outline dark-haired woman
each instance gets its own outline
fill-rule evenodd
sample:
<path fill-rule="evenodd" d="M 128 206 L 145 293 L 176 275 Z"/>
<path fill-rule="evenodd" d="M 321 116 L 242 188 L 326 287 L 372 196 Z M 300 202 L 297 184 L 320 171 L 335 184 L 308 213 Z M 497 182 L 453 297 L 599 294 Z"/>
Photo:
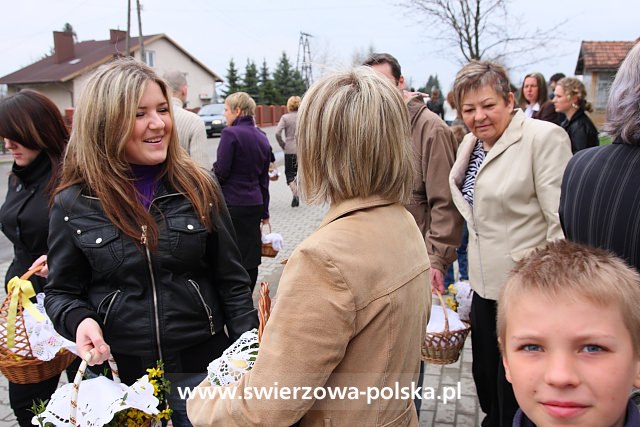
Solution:
<path fill-rule="evenodd" d="M 522 109 L 526 117 L 547 121 L 559 125 L 561 120 L 555 109 L 552 101 L 548 99 L 548 92 L 544 76 L 540 73 L 530 73 L 525 76 L 521 89 L 518 104 Z"/>
<path fill-rule="evenodd" d="M 48 209 L 51 193 L 57 183 L 63 154 L 68 137 L 68 133 L 59 110 L 50 99 L 34 91 L 25 90 L 0 101 L 0 135 L 3 139 L 4 147 L 13 156 L 14 161 L 9 179 L 7 195 L 4 203 L 0 209 L 0 228 L 14 246 L 14 257 L 5 277 L 5 284 L 14 276 L 20 276 L 29 269 L 36 259 L 48 253 L 47 239 L 49 226 Z M 17 384 L 9 382 L 9 393 L 10 403 L 20 426 L 30 426 L 33 415 L 29 410 L 35 400 L 48 400 L 57 387 L 59 374 L 51 378 L 35 384 Z M 33 276 L 30 280 L 36 293 L 42 292 L 46 281 L 46 271 L 39 277 Z"/>

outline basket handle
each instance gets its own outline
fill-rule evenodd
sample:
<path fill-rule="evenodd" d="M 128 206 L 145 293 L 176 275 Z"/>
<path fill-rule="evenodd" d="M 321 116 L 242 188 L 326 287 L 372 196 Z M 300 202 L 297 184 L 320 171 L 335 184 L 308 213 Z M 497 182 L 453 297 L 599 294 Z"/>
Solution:
<path fill-rule="evenodd" d="M 444 313 L 445 325 L 444 332 L 449 332 L 449 323 L 447 311 L 446 307 L 446 303 L 445 303 L 439 290 L 435 289 L 434 288 L 435 293 L 438 297 L 440 301 Z"/>
<path fill-rule="evenodd" d="M 263 332 L 267 322 L 270 316 L 271 308 L 271 301 L 269 293 L 269 282 L 261 282 L 260 287 L 260 298 L 258 303 L 259 313 L 259 321 L 258 338 L 258 342 L 260 343 Z"/>
<path fill-rule="evenodd" d="M 268 225 L 269 233 L 267 234 L 271 234 L 272 230 L 271 228 L 271 224 L 270 223 L 266 224 Z M 265 224 L 263 223 L 261 223 L 261 228 L 260 226 L 261 234 L 265 234 L 262 231 Z"/>
<path fill-rule="evenodd" d="M 24 280 L 28 280 L 32 275 L 42 270 L 46 264 L 46 262 L 41 264 L 40 264 L 24 273 L 20 278 L 20 279 Z"/>
<path fill-rule="evenodd" d="M 73 427 L 77 427 L 77 418 L 76 420 L 78 401 L 78 396 L 80 384 L 85 374 L 88 364 L 94 356 L 95 348 L 85 354 L 76 374 L 74 378 L 71 397 L 70 412 L 70 425 Z M 113 380 L 116 383 L 121 383 L 117 365 L 112 355 L 109 355 L 108 362 L 112 372 Z"/>

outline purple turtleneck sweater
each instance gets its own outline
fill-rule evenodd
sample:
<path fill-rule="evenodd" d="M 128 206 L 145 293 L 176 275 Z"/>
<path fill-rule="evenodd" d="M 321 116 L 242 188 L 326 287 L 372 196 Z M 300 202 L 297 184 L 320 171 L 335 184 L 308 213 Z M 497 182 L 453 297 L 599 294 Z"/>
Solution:
<path fill-rule="evenodd" d="M 134 185 L 138 193 L 139 200 L 148 210 L 159 182 L 159 175 L 162 169 L 163 164 L 153 165 L 141 165 L 131 164 L 131 169 L 135 180 Z"/>

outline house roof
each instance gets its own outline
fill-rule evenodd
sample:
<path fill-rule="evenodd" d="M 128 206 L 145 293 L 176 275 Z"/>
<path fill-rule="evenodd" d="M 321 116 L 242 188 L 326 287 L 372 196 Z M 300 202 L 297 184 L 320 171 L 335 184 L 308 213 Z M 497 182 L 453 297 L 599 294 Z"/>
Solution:
<path fill-rule="evenodd" d="M 616 71 L 628 53 L 634 45 L 640 41 L 640 37 L 634 41 L 582 41 L 578 60 L 576 65 L 575 74 L 580 75 L 587 71 Z"/>
<path fill-rule="evenodd" d="M 0 78 L 0 84 L 10 84 L 59 83 L 66 82 L 94 69 L 115 57 L 123 55 L 125 44 L 124 40 L 113 43 L 109 39 L 97 41 L 93 40 L 75 43 L 73 48 L 75 55 L 73 59 L 59 63 L 55 62 L 55 55 L 50 55 L 28 66 Z M 195 58 L 165 34 L 143 36 L 145 46 L 154 41 L 164 38 L 206 71 L 217 81 L 222 82 L 222 78 Z M 139 37 L 131 37 L 130 42 L 130 49 L 133 54 L 139 50 Z"/>

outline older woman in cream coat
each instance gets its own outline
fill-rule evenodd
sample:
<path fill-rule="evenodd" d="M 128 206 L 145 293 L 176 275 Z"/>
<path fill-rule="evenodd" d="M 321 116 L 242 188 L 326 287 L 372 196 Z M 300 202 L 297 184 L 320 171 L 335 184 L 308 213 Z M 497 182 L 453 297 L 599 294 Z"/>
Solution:
<path fill-rule="evenodd" d="M 238 395 L 264 387 L 264 391 L 286 390 L 289 398 L 240 400 L 220 397 L 219 393 L 212 399 L 195 399 L 188 402 L 189 419 L 197 426 L 288 426 L 300 421 L 300 426 L 418 426 L 417 415 L 411 394 L 400 394 L 367 402 L 364 396 L 355 396 L 353 391 L 409 389 L 418 378 L 420 354 L 430 302 L 430 266 L 423 238 L 413 218 L 401 204 L 410 194 L 413 174 L 408 115 L 402 96 L 392 84 L 367 67 L 326 76 L 310 88 L 301 105 L 298 132 L 299 178 L 303 196 L 311 203 L 330 202 L 330 209 L 317 230 L 294 250 L 285 268 L 278 288 L 277 301 L 263 336 L 255 366 L 236 383 L 226 386 Z M 351 390 L 351 394 L 340 398 L 320 398 L 314 393 L 303 395 L 305 389 L 319 393 Z M 202 393 L 212 392 L 211 387 L 204 383 L 199 387 Z"/>
<path fill-rule="evenodd" d="M 520 109 L 514 110 L 514 99 L 505 70 L 494 62 L 472 61 L 458 72 L 454 86 L 454 93 L 460 114 L 471 133 L 465 137 L 458 151 L 458 156 L 450 175 L 450 186 L 454 202 L 467 222 L 469 229 L 468 259 L 470 284 L 475 291 L 471 310 L 473 365 L 473 373 L 481 408 L 487 415 L 482 426 L 510 426 L 517 407 L 513 392 L 505 378 L 498 351 L 495 320 L 496 300 L 509 272 L 518 261 L 534 249 L 563 236 L 558 214 L 560 188 L 563 172 L 571 155 L 570 141 L 563 129 L 551 123 L 527 118 Z"/>

